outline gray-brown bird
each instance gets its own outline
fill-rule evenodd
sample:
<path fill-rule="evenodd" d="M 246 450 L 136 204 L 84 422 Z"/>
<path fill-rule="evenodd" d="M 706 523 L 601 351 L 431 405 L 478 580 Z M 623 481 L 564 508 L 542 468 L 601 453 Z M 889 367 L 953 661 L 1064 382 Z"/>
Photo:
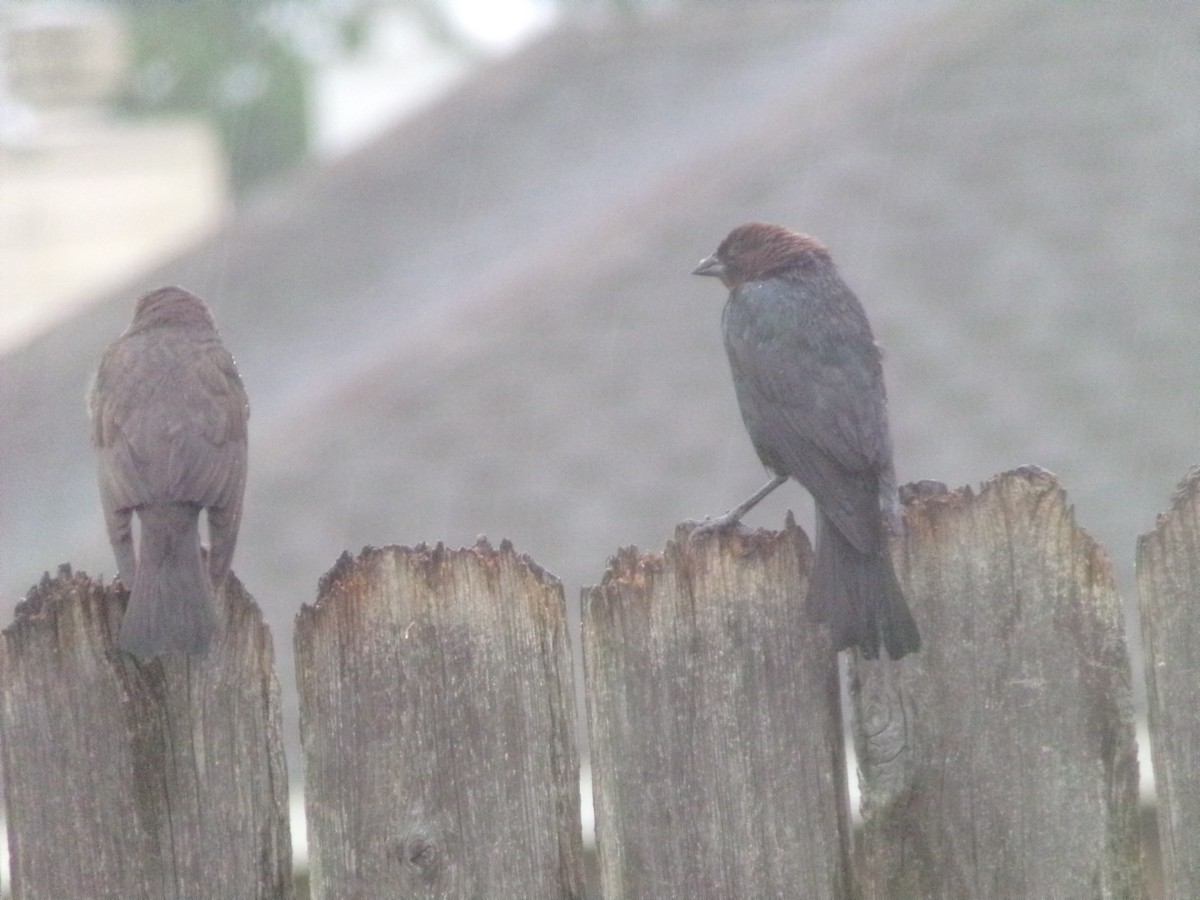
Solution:
<path fill-rule="evenodd" d="M 826 248 L 812 238 L 773 224 L 751 223 L 735 228 L 693 274 L 718 277 L 731 292 L 722 315 L 724 338 L 743 420 L 762 463 L 776 477 L 738 507 L 700 527 L 705 530 L 732 525 L 790 476 L 810 490 L 816 504 L 816 551 L 807 604 L 813 619 L 829 624 L 836 649 L 858 646 L 865 658 L 877 658 L 881 641 L 893 659 L 919 650 L 920 634 L 899 586 L 888 550 L 888 535 L 899 530 L 900 522 L 880 353 L 860 302 L 841 279 Z"/>
<path fill-rule="evenodd" d="M 139 298 L 131 326 L 106 349 L 87 400 L 98 461 L 100 495 L 119 574 L 131 594 L 119 635 L 119 647 L 142 658 L 162 654 L 201 654 L 210 646 L 219 626 L 214 594 L 222 588 L 231 565 L 240 522 L 246 475 L 248 401 L 233 359 L 223 345 L 209 309 L 201 299 L 178 287 L 164 287 Z M 207 569 L 204 565 L 198 523 L 201 509 L 206 510 L 210 546 Z M 140 532 L 138 552 L 133 551 L 132 513 L 138 513 Z"/>

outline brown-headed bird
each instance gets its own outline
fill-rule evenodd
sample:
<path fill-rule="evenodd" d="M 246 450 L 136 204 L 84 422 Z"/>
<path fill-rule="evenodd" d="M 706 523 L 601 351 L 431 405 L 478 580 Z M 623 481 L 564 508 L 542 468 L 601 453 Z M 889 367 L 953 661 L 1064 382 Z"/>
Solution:
<path fill-rule="evenodd" d="M 233 359 L 223 345 L 210 312 L 203 300 L 178 287 L 165 287 L 139 298 L 131 325 L 105 351 L 87 400 L 98 461 L 101 501 L 121 580 L 131 591 L 119 638 L 120 648 L 139 656 L 204 653 L 219 629 L 215 597 L 229 572 L 240 522 L 247 464 L 247 398 Z M 198 519 L 201 509 L 206 509 L 210 548 L 206 569 L 201 548 Z M 139 552 L 133 551 L 132 516 L 137 511 L 140 525 Z"/>
<path fill-rule="evenodd" d="M 761 462 L 776 477 L 741 505 L 700 527 L 705 531 L 735 523 L 768 494 L 792 476 L 810 491 L 816 504 L 816 549 L 807 608 L 813 619 L 829 624 L 836 649 L 858 646 L 865 658 L 877 658 L 881 641 L 893 659 L 919 650 L 920 636 L 896 577 L 888 550 L 888 538 L 900 525 L 880 353 L 860 302 L 841 279 L 826 248 L 812 238 L 773 224 L 751 223 L 735 228 L 693 274 L 718 277 L 731 292 L 722 315 L 724 339 L 742 417 Z"/>

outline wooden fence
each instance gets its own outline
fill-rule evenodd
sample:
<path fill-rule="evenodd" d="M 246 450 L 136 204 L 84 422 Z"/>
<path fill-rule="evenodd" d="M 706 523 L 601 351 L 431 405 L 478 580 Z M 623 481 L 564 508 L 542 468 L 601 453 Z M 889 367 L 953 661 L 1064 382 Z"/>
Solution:
<path fill-rule="evenodd" d="M 1148 896 L 1139 843 L 1137 758 L 1122 611 L 1105 553 L 1078 527 L 1054 478 L 1029 468 L 996 477 L 977 493 L 924 484 L 906 491 L 906 535 L 896 549 L 900 574 L 923 632 L 923 651 L 902 661 L 850 661 L 849 680 L 865 822 L 855 833 L 849 809 L 837 660 L 825 633 L 801 612 L 811 554 L 806 536 L 790 521 L 782 532 L 726 533 L 690 542 L 682 525 L 661 555 L 622 549 L 582 600 L 582 639 L 595 804 L 600 898 L 1139 898 Z M 571 640 L 560 582 L 508 546 L 480 543 L 470 549 L 383 548 L 340 559 L 298 616 L 295 636 L 313 898 L 580 898 L 584 896 Z M 208 659 L 136 662 L 113 647 L 125 595 L 64 569 L 31 592 L 0 642 L 0 723 L 14 898 L 294 898 L 279 701 L 270 637 L 253 602 L 234 579 L 224 593 L 226 632 Z M 1200 898 L 1200 475 L 1198 470 L 1181 487 L 1172 508 L 1138 544 L 1138 570 L 1166 898 Z"/>

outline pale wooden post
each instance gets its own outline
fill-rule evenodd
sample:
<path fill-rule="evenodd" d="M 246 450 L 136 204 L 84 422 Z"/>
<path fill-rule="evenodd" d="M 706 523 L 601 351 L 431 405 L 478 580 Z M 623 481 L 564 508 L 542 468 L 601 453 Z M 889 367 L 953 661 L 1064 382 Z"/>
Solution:
<path fill-rule="evenodd" d="M 571 657 L 561 583 L 503 542 L 498 551 L 483 543 L 457 552 L 438 547 L 367 549 L 357 560 L 345 555 L 322 581 L 316 605 L 302 608 L 296 629 L 296 658 L 305 771 L 313 900 L 352 898 L 582 898 L 582 852 Z"/>
<path fill-rule="evenodd" d="M 1149 724 L 1158 799 L 1157 812 L 1167 900 L 1192 900 L 1200 896 L 1200 468 L 1194 469 L 1179 487 L 1170 511 L 1160 516 L 1155 529 L 1138 540 L 1137 569 L 1149 707 Z"/>
<path fill-rule="evenodd" d="M 232 575 L 223 593 L 223 635 L 204 658 L 173 657 L 141 662 L 117 649 L 114 642 L 127 594 L 63 567 L 56 579 L 45 578 L 18 607 L 15 620 L 0 640 L 0 677 L 3 768 L 14 898 L 79 898 L 282 898 L 293 898 L 286 773 L 281 735 L 280 703 L 270 635 L 255 604 Z"/>
<path fill-rule="evenodd" d="M 625 549 L 612 561 L 599 586 L 584 591 L 583 628 L 600 873 L 603 897 L 695 900 L 699 897 L 846 897 L 850 888 L 848 811 L 836 662 L 826 630 L 806 619 L 804 604 L 811 553 L 804 534 L 790 520 L 784 532 L 720 533 L 689 542 L 690 527 L 680 525 L 662 556 Z"/>
<path fill-rule="evenodd" d="M 1029 467 L 992 478 L 977 494 L 966 488 L 953 492 L 928 485 L 906 506 L 907 535 L 899 549 L 900 573 L 924 638 L 922 652 L 900 662 L 859 662 L 852 669 L 864 803 L 865 895 L 890 900 L 909 898 L 1136 898 L 1144 896 L 1138 828 L 1138 779 L 1128 659 L 1120 604 L 1107 555 L 1074 521 L 1063 490 L 1049 473 Z"/>

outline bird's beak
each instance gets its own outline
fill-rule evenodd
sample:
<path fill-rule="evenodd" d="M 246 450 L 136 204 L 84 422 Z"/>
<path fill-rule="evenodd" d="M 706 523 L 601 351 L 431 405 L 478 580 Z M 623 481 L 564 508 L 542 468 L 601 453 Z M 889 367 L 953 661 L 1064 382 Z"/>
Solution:
<path fill-rule="evenodd" d="M 693 275 L 710 276 L 721 278 L 723 279 L 726 272 L 726 268 L 724 264 L 715 254 L 702 260 L 692 273 Z"/>

